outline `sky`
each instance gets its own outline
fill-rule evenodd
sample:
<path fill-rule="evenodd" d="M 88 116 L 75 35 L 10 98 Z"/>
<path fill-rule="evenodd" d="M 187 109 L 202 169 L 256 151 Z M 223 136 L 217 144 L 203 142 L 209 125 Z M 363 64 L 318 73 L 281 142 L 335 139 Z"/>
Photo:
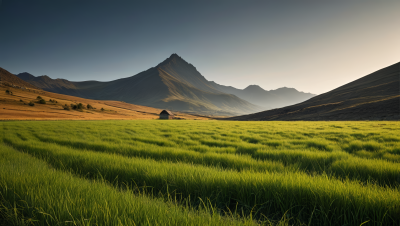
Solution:
<path fill-rule="evenodd" d="M 175 52 L 192 65 L 208 80 L 242 89 L 250 85 L 256 84 L 267 90 L 283 87 L 292 87 L 300 91 L 321 94 L 400 61 L 400 0 L 338 0 L 332 1 L 310 0 L 266 0 L 262 1 L 248 0 L 154 1 L 112 0 L 0 0 L 0 66 L 14 74 L 28 72 L 36 76 L 46 75 L 52 78 L 63 78 L 72 81 L 82 81 L 89 80 L 108 81 L 131 76 L 155 66 Z"/>

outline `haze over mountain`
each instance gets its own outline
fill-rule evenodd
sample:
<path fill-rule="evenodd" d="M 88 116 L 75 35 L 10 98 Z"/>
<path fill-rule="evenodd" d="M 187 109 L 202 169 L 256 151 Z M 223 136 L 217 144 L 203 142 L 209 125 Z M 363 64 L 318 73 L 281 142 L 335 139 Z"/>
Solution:
<path fill-rule="evenodd" d="M 243 90 L 216 84 L 205 79 L 192 64 L 188 63 L 176 54 L 172 54 L 171 56 L 156 66 L 131 77 L 116 80 L 108 82 L 89 81 L 79 82 L 73 82 L 62 79 L 52 79 L 47 76 L 42 76 L 36 77 L 28 73 L 20 73 L 17 76 L 40 88 L 53 92 L 93 99 L 104 100 L 118 100 L 130 103 L 135 104 L 167 109 L 213 115 L 235 115 L 253 113 L 259 111 L 278 107 L 303 101 L 313 96 L 313 94 L 306 94 L 290 88 L 282 88 L 271 91 L 266 91 L 258 86 L 250 86 Z"/>
<path fill-rule="evenodd" d="M 238 89 L 230 86 L 226 86 L 220 85 L 214 82 L 211 82 L 214 87 L 219 90 L 223 92 L 235 95 L 240 98 L 257 105 L 262 107 L 265 110 L 282 107 L 295 104 L 306 100 L 317 95 L 314 94 L 301 92 L 293 88 L 282 87 L 275 90 L 266 91 L 257 85 L 250 85 L 244 89 Z"/>
<path fill-rule="evenodd" d="M 294 105 L 272 110 L 230 118 L 230 120 L 323 120 L 400 120 L 400 62 L 399 62 L 344 85 L 326 93 L 314 97 L 307 101 Z"/>

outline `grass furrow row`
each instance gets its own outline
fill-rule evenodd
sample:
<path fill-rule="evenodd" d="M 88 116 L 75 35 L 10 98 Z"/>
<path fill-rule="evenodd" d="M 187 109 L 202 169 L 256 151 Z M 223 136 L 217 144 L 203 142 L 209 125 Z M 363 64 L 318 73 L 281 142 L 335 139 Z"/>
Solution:
<path fill-rule="evenodd" d="M 239 172 L 183 163 L 159 162 L 150 159 L 134 158 L 127 158 L 119 155 L 77 150 L 52 144 L 47 144 L 42 142 L 6 140 L 16 148 L 43 159 L 56 168 L 70 170 L 82 176 L 88 176 L 96 178 L 100 176 L 109 181 L 117 181 L 122 184 L 135 184 L 139 186 L 150 186 L 155 192 L 180 194 L 184 197 L 193 197 L 197 200 L 209 200 L 214 205 L 222 209 L 233 209 L 238 205 L 245 210 L 257 210 L 258 216 L 264 215 L 268 217 L 281 216 L 286 212 L 304 222 L 308 221 L 312 213 L 314 224 L 345 224 L 358 225 L 365 221 L 369 221 L 373 224 L 380 224 L 389 225 L 400 221 L 400 194 L 398 189 L 385 188 L 370 184 L 363 185 L 348 180 L 343 182 L 324 176 L 310 176 L 301 172 L 291 173 L 275 173 L 271 172 L 261 173 L 246 171 Z"/>
<path fill-rule="evenodd" d="M 115 144 L 104 142 L 83 142 L 36 135 L 38 139 L 44 142 L 51 142 L 75 148 L 99 151 L 109 153 L 115 153 L 130 157 L 134 157 L 151 158 L 157 160 L 166 160 L 176 162 L 182 162 L 198 164 L 209 166 L 218 166 L 227 169 L 234 169 L 240 171 L 245 170 L 249 170 L 261 172 L 267 171 L 272 172 L 293 172 L 297 170 L 311 174 L 326 174 L 332 177 L 372 182 L 393 187 L 399 186 L 400 182 L 400 164 L 384 160 L 379 160 L 364 159 L 352 156 L 348 153 L 341 151 L 325 152 L 321 152 L 305 150 L 262 150 L 254 152 L 250 155 L 243 154 L 231 155 L 233 154 L 199 153 L 176 148 L 152 146 L 147 144 L 138 143 L 128 144 Z"/>
<path fill-rule="evenodd" d="M 103 225 L 108 226 L 117 225 L 121 226 L 138 225 L 254 225 L 252 219 L 242 218 L 238 220 L 228 216 L 221 217 L 218 213 L 212 214 L 212 210 L 205 206 L 196 211 L 189 206 L 176 205 L 174 202 L 148 197 L 142 194 L 135 194 L 127 188 L 123 190 L 117 189 L 107 182 L 99 180 L 87 180 L 75 177 L 71 173 L 58 171 L 48 167 L 46 162 L 36 159 L 26 154 L 18 152 L 0 142 L 0 221 L 8 225 Z"/>

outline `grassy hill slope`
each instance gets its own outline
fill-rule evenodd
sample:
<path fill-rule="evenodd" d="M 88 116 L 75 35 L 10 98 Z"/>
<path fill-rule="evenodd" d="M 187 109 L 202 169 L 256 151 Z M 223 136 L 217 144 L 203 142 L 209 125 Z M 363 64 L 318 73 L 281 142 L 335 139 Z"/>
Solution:
<path fill-rule="evenodd" d="M 344 85 L 326 93 L 314 97 L 309 100 L 302 103 L 278 109 L 230 118 L 233 120 L 400 120 L 400 62 L 370 74 L 359 79 Z"/>

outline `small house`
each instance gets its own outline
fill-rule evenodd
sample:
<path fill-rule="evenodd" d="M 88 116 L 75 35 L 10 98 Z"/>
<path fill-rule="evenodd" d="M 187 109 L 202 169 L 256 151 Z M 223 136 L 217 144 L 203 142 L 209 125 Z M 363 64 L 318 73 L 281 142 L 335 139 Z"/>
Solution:
<path fill-rule="evenodd" d="M 160 119 L 173 119 L 174 117 L 173 113 L 171 111 L 167 110 L 163 110 L 160 114 Z"/>

